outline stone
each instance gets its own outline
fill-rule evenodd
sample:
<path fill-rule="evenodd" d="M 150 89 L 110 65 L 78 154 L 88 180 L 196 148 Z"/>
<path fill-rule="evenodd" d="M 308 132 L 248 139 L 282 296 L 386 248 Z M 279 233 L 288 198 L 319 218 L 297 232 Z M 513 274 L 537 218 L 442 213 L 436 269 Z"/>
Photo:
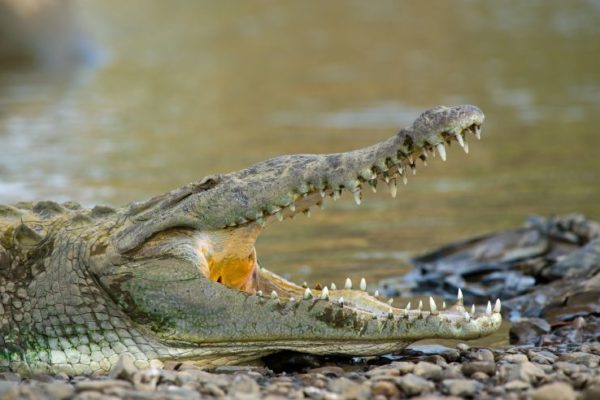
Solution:
<path fill-rule="evenodd" d="M 505 364 L 500 367 L 500 376 L 506 381 L 519 380 L 523 381 L 527 383 L 534 383 L 540 380 L 546 376 L 546 373 L 540 368 L 531 362 L 527 361 L 519 364 Z"/>
<path fill-rule="evenodd" d="M 331 377 L 340 377 L 344 375 L 344 371 L 341 367 L 333 366 L 323 366 L 325 367 L 313 368 L 308 370 L 307 373 L 318 373 Z"/>
<path fill-rule="evenodd" d="M 550 332 L 551 328 L 550 324 L 545 320 L 541 318 L 522 318 L 512 323 L 509 334 L 511 344 L 537 344 L 539 341 L 541 336 Z"/>
<path fill-rule="evenodd" d="M 541 386 L 533 391 L 531 395 L 532 400 L 545 400 L 549 399 L 558 400 L 575 400 L 576 396 L 575 392 L 568 383 L 561 382 L 556 382 Z"/>
<path fill-rule="evenodd" d="M 470 377 L 479 381 L 485 381 L 489 379 L 489 376 L 485 373 L 480 371 L 476 371 L 478 372 L 473 373 Z"/>
<path fill-rule="evenodd" d="M 495 362 L 491 361 L 474 361 L 468 362 L 463 364 L 461 371 L 465 376 L 469 377 L 478 372 L 484 373 L 488 376 L 494 376 L 496 373 L 496 366 Z"/>
<path fill-rule="evenodd" d="M 353 381 L 344 377 L 343 377 L 332 380 L 329 385 L 329 390 L 335 393 L 340 394 L 342 398 L 355 399 L 357 400 L 364 399 L 366 400 L 371 398 L 371 389 L 367 386 Z"/>
<path fill-rule="evenodd" d="M 464 397 L 472 397 L 476 395 L 484 386 L 479 382 L 474 380 L 462 379 L 447 379 L 442 381 L 442 385 L 446 393 L 449 393 L 450 395 Z"/>
<path fill-rule="evenodd" d="M 561 371 L 562 372 L 566 375 L 571 375 L 580 371 L 580 366 L 574 363 L 567 362 L 563 361 L 558 361 L 556 362 L 555 362 L 553 367 L 557 370 Z"/>
<path fill-rule="evenodd" d="M 0 381 L 20 382 L 22 379 L 20 375 L 16 373 L 10 372 L 4 372 L 0 373 Z"/>
<path fill-rule="evenodd" d="M 461 351 L 468 351 L 470 348 L 470 346 L 464 343 L 458 343 L 456 346 L 457 349 Z"/>
<path fill-rule="evenodd" d="M 593 380 L 592 380 L 581 394 L 580 399 L 581 400 L 595 400 L 600 399 L 600 376 L 598 376 Z"/>
<path fill-rule="evenodd" d="M 75 392 L 75 390 L 73 386 L 69 384 L 61 382 L 55 382 L 51 383 L 45 383 L 40 385 L 40 389 L 51 399 L 62 400 L 71 398 Z"/>
<path fill-rule="evenodd" d="M 387 398 L 392 397 L 397 397 L 401 394 L 399 390 L 394 383 L 388 381 L 382 380 L 383 381 L 378 381 L 373 384 L 371 390 L 373 395 L 376 396 L 381 395 Z"/>
<path fill-rule="evenodd" d="M 596 368 L 600 363 L 600 356 L 594 354 L 583 352 L 574 352 L 572 353 L 568 353 L 562 354 L 559 358 L 560 361 L 565 361 L 574 363 L 578 364 L 582 364 L 590 368 Z"/>
<path fill-rule="evenodd" d="M 505 384 L 504 387 L 507 391 L 521 391 L 529 389 L 531 385 L 525 382 L 518 380 L 514 380 Z"/>
<path fill-rule="evenodd" d="M 210 395 L 216 397 L 224 397 L 225 393 L 220 387 L 213 383 L 209 383 L 202 387 L 200 391 L 204 394 Z"/>
<path fill-rule="evenodd" d="M 120 379 L 132 382 L 135 375 L 139 370 L 134 364 L 134 360 L 132 356 L 128 354 L 123 354 L 112 368 L 109 373 L 109 377 L 112 379 Z"/>
<path fill-rule="evenodd" d="M 500 360 L 503 361 L 510 363 L 523 363 L 529 361 L 527 356 L 523 354 L 506 354 L 502 356 Z"/>
<path fill-rule="evenodd" d="M 421 377 L 411 373 L 399 378 L 398 378 L 396 382 L 403 392 L 409 396 L 416 395 L 433 391 L 435 387 L 433 383 Z"/>
<path fill-rule="evenodd" d="M 260 388 L 258 384 L 252 379 L 244 375 L 236 375 L 233 381 L 228 392 L 228 394 L 237 399 L 254 399 L 260 396 Z"/>
<path fill-rule="evenodd" d="M 413 373 L 424 378 L 434 380 L 440 380 L 442 375 L 442 368 L 438 365 L 423 361 L 419 362 L 414 368 Z"/>
<path fill-rule="evenodd" d="M 380 377 L 387 376 L 391 377 L 394 376 L 399 376 L 400 372 L 398 368 L 392 364 L 387 365 L 379 366 L 370 370 L 366 372 L 366 376 L 370 378 Z"/>
<path fill-rule="evenodd" d="M 413 372 L 415 365 L 415 364 L 411 362 L 401 361 L 397 361 L 390 364 L 394 367 L 397 368 L 400 374 L 402 375 Z"/>
<path fill-rule="evenodd" d="M 121 388 L 128 389 L 132 387 L 131 383 L 127 381 L 113 379 L 101 380 L 96 380 L 88 380 L 77 382 L 75 385 L 75 389 L 77 392 L 90 391 L 98 391 L 100 392 L 110 388 L 120 387 Z"/>
<path fill-rule="evenodd" d="M 469 358 L 473 360 L 480 361 L 485 361 L 494 362 L 495 358 L 493 352 L 487 349 L 479 349 L 475 351 L 473 351 L 469 354 Z"/>
<path fill-rule="evenodd" d="M 0 398 L 3 399 L 10 399 L 14 398 L 14 399 L 18 398 L 19 386 L 17 382 L 11 381 L 0 381 Z"/>

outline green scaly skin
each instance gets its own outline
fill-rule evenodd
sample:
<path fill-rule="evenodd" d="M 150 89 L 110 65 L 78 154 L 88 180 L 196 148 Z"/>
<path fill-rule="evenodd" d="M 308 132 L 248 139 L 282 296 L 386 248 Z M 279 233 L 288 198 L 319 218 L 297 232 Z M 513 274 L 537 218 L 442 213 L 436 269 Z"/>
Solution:
<path fill-rule="evenodd" d="M 239 363 L 282 350 L 293 350 L 317 354 L 375 355 L 395 351 L 420 338 L 479 338 L 500 328 L 499 304 L 480 313 L 467 312 L 460 301 L 448 310 L 430 303 L 430 310 L 394 308 L 363 290 L 339 289 L 306 290 L 258 266 L 253 241 L 270 220 L 288 218 L 348 189 L 359 203 L 361 186 L 388 182 L 394 196 L 396 178 L 402 178 L 418 159 L 425 161 L 436 148 L 445 159 L 444 143 L 454 139 L 462 143 L 470 132 L 477 134 L 485 116 L 475 106 L 437 107 L 422 114 L 414 123 L 386 141 L 360 150 L 334 154 L 281 156 L 231 174 L 211 176 L 144 202 L 133 203 L 119 209 L 98 206 L 87 210 L 74 203 L 42 202 L 0 206 L 0 367 L 26 374 L 43 372 L 75 374 L 98 374 L 108 371 L 122 355 L 130 355 L 138 367 L 161 366 L 166 360 L 189 360 L 199 365 L 211 366 Z"/>

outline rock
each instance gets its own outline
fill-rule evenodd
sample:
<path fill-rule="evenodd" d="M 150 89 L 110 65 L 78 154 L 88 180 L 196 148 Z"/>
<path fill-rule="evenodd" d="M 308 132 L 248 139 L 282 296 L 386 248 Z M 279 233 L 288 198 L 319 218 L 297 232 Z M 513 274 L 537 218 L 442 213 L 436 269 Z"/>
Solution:
<path fill-rule="evenodd" d="M 451 395 L 455 396 L 468 397 L 472 397 L 484 387 L 481 383 L 474 380 L 460 379 L 447 379 L 442 381 L 442 385 L 445 391 Z"/>
<path fill-rule="evenodd" d="M 418 395 L 422 393 L 430 392 L 434 390 L 435 386 L 434 384 L 421 377 L 411 373 L 397 379 L 397 383 L 405 394 L 410 395 Z"/>
<path fill-rule="evenodd" d="M 223 375 L 210 373 L 202 370 L 196 369 L 187 369 L 183 371 L 178 373 L 176 377 L 176 384 L 182 385 L 191 382 L 195 382 L 202 385 L 203 384 L 212 383 L 222 388 L 226 388 L 230 386 L 230 381 Z"/>
<path fill-rule="evenodd" d="M 489 379 L 489 377 L 486 373 L 479 371 L 476 372 L 471 375 L 472 380 L 473 379 L 475 379 L 479 381 L 485 381 Z"/>
<path fill-rule="evenodd" d="M 594 354 L 583 352 L 574 352 L 572 353 L 566 353 L 560 356 L 559 359 L 561 361 L 565 361 L 574 363 L 578 364 L 582 364 L 590 368 L 596 368 L 600 363 L 600 356 Z"/>
<path fill-rule="evenodd" d="M 371 390 L 373 396 L 381 395 L 387 398 L 392 397 L 397 397 L 401 394 L 399 390 L 394 383 L 388 381 L 382 380 L 383 381 L 378 381 L 373 384 Z"/>
<path fill-rule="evenodd" d="M 16 373 L 10 372 L 4 372 L 0 373 L 0 381 L 20 382 L 22 379 L 20 375 Z"/>
<path fill-rule="evenodd" d="M 210 395 L 216 397 L 224 397 L 225 393 L 220 387 L 213 383 L 208 383 L 203 387 L 201 388 L 201 392 L 204 394 Z"/>
<path fill-rule="evenodd" d="M 516 380 L 520 380 L 527 383 L 534 383 L 546 376 L 545 372 L 537 366 L 531 362 L 527 361 L 519 364 L 505 364 L 500 367 L 500 375 L 503 380 L 508 381 Z"/>
<path fill-rule="evenodd" d="M 470 348 L 470 346 L 464 343 L 460 343 L 456 345 L 456 348 L 461 351 L 468 351 Z"/>
<path fill-rule="evenodd" d="M 559 357 L 554 354 L 548 351 L 544 350 L 529 350 L 527 355 L 530 361 L 540 364 L 552 364 Z"/>
<path fill-rule="evenodd" d="M 132 356 L 128 354 L 123 354 L 112 368 L 109 373 L 109 377 L 112 379 L 122 379 L 133 383 L 134 375 L 138 372 L 138 368 L 134 364 L 134 360 Z"/>
<path fill-rule="evenodd" d="M 595 380 L 591 381 L 587 387 L 581 394 L 580 400 L 595 400 L 600 399 L 600 377 L 596 377 Z"/>
<path fill-rule="evenodd" d="M 9 381 L 0 381 L 0 398 L 3 399 L 10 399 L 14 398 L 14 399 L 18 398 L 19 386 L 17 382 Z"/>
<path fill-rule="evenodd" d="M 488 376 L 494 376 L 496 372 L 496 366 L 495 362 L 491 361 L 474 361 L 468 362 L 463 364 L 462 368 L 462 372 L 465 376 L 469 377 L 476 373 L 476 372 L 480 372 L 484 373 Z"/>
<path fill-rule="evenodd" d="M 51 399 L 62 400 L 71 398 L 75 392 L 75 390 L 73 386 L 69 384 L 61 382 L 56 382 L 52 383 L 47 383 L 40 385 L 40 389 Z"/>
<path fill-rule="evenodd" d="M 495 358 L 493 352 L 487 349 L 479 349 L 476 351 L 474 351 L 469 354 L 469 358 L 473 360 L 479 361 L 483 361 L 494 362 Z"/>
<path fill-rule="evenodd" d="M 131 383 L 127 381 L 112 379 L 105 380 L 88 380 L 77 382 L 75 385 L 75 389 L 77 392 L 92 391 L 96 391 L 101 392 L 107 389 L 111 389 L 117 387 L 121 388 L 128 389 L 132 387 Z"/>
<path fill-rule="evenodd" d="M 133 380 L 133 384 L 136 389 L 142 391 L 151 391 L 155 390 L 158 384 L 160 377 L 160 370 L 154 368 L 150 368 L 139 371 L 134 375 Z"/>
<path fill-rule="evenodd" d="M 234 378 L 228 393 L 230 396 L 236 399 L 254 399 L 259 397 L 260 393 L 260 388 L 258 384 L 252 379 L 244 375 L 238 375 Z"/>
<path fill-rule="evenodd" d="M 545 400 L 549 399 L 558 400 L 575 400 L 576 396 L 575 392 L 568 383 L 560 382 L 553 383 L 547 384 L 536 389 L 532 392 L 531 397 L 534 400 Z"/>
<path fill-rule="evenodd" d="M 507 383 L 503 386 L 505 390 L 510 391 L 521 391 L 529 389 L 531 385 L 525 382 L 518 380 L 514 380 Z"/>
<path fill-rule="evenodd" d="M 511 327 L 509 332 L 510 344 L 537 344 L 541 336 L 550 332 L 551 328 L 550 324 L 545 320 L 541 318 L 522 318 L 511 323 Z"/>
<path fill-rule="evenodd" d="M 329 385 L 329 390 L 335 393 L 340 394 L 342 398 L 354 399 L 358 400 L 363 399 L 371 399 L 371 389 L 365 385 L 362 385 L 347 378 L 343 377 L 332 380 Z"/>
<path fill-rule="evenodd" d="M 319 373 L 329 377 L 340 377 L 344 375 L 344 371 L 341 367 L 335 366 L 323 366 L 325 367 L 313 368 L 308 370 L 307 373 Z M 387 364 L 386 366 L 382 366 L 384 367 L 388 367 Z"/>
<path fill-rule="evenodd" d="M 568 362 L 562 361 L 557 361 L 554 365 L 553 367 L 557 370 L 561 371 L 562 372 L 566 375 L 568 376 L 573 374 L 579 372 L 580 368 L 580 366 L 576 364 Z"/>
<path fill-rule="evenodd" d="M 529 361 L 527 356 L 523 354 L 506 354 L 501 357 L 501 361 L 504 361 L 510 363 L 522 363 L 527 362 Z"/>
<path fill-rule="evenodd" d="M 374 368 L 366 372 L 366 376 L 372 379 L 374 378 L 387 377 L 399 376 L 400 372 L 398 368 L 391 364 L 388 364 Z"/>
<path fill-rule="evenodd" d="M 391 365 L 398 369 L 399 373 L 402 375 L 409 373 L 410 373 L 414 370 L 415 364 L 411 362 L 397 361 L 398 362 L 393 362 Z"/>
<path fill-rule="evenodd" d="M 442 376 L 442 367 L 438 366 L 438 365 L 423 361 L 419 362 L 414 368 L 413 373 L 424 378 L 432 380 L 440 380 Z"/>

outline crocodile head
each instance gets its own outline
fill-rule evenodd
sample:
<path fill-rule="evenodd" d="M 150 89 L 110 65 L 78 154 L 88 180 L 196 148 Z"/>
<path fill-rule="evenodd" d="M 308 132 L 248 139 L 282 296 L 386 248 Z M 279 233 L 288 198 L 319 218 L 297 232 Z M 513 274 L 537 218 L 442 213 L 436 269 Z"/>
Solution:
<path fill-rule="evenodd" d="M 474 106 L 440 107 L 425 111 L 414 123 L 386 141 L 359 150 L 334 154 L 281 156 L 233 173 L 209 177 L 143 203 L 131 204 L 125 213 L 126 223 L 112 237 L 113 257 L 95 271 L 102 284 L 135 324 L 161 343 L 175 350 L 176 357 L 192 359 L 204 364 L 230 363 L 284 349 L 320 354 L 374 355 L 392 351 L 421 338 L 476 338 L 496 331 L 501 321 L 498 304 L 495 311 L 472 313 L 465 310 L 460 299 L 455 306 L 445 309 L 430 299 L 429 312 L 417 307 L 396 308 L 365 291 L 364 282 L 355 291 L 349 281 L 342 287 L 319 287 L 311 289 L 294 284 L 260 266 L 257 261 L 255 239 L 271 221 L 288 219 L 298 213 L 309 213 L 312 206 L 321 205 L 327 198 L 338 199 L 345 190 L 360 204 L 362 187 L 368 185 L 374 188 L 382 181 L 388 184 L 392 195 L 396 195 L 396 180 L 406 178 L 407 170 L 414 169 L 418 160 L 425 162 L 437 152 L 442 160 L 446 158 L 445 145 L 455 140 L 468 152 L 467 134 L 479 136 L 484 114 Z"/>
<path fill-rule="evenodd" d="M 398 308 L 368 292 L 363 281 L 354 289 L 349 281 L 342 287 L 303 288 L 259 266 L 254 245 L 257 237 L 269 222 L 286 219 L 347 192 L 360 204 L 362 187 L 386 183 L 395 197 L 397 180 L 405 180 L 407 171 L 437 154 L 445 160 L 445 145 L 455 140 L 467 151 L 467 135 L 479 135 L 484 116 L 476 106 L 436 107 L 420 115 L 413 124 L 387 140 L 369 147 L 344 153 L 317 155 L 295 155 L 278 157 L 234 173 L 211 176 L 149 200 L 114 210 L 100 206 L 87 211 L 74 204 L 45 202 L 0 208 L 0 283 L 3 289 L 0 307 L 0 364 L 22 372 L 100 373 L 111 368 L 123 354 L 131 355 L 139 367 L 158 365 L 167 360 L 190 360 L 200 365 L 219 365 L 237 363 L 282 350 L 324 354 L 373 355 L 395 351 L 414 341 L 425 338 L 475 339 L 495 331 L 501 324 L 500 303 L 478 311 L 464 308 L 460 293 L 456 304 L 448 308 L 430 299 L 427 311 L 421 306 Z"/>

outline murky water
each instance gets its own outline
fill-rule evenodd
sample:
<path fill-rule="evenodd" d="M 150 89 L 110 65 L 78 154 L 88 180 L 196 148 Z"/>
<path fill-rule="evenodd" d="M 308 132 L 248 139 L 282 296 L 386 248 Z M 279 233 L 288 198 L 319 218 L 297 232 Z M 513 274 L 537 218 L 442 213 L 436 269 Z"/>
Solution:
<path fill-rule="evenodd" d="M 348 198 L 326 204 L 326 211 L 269 227 L 257 244 L 262 264 L 295 280 L 327 283 L 366 276 L 373 285 L 380 277 L 405 272 L 407 256 L 470 235 L 519 225 L 527 215 L 578 211 L 600 219 L 600 134 L 600 2 L 555 0 L 486 2 L 466 1 L 409 2 L 387 1 L 344 1 L 310 2 L 251 1 L 234 3 L 188 1 L 164 2 L 96 0 L 77 3 L 84 28 L 97 40 L 101 62 L 94 67 L 57 71 L 18 69 L 0 70 L 0 204 L 35 199 L 76 200 L 88 205 L 99 203 L 119 205 L 160 193 L 211 173 L 228 172 L 282 153 L 333 152 L 355 149 L 389 137 L 425 109 L 438 104 L 472 103 L 481 107 L 487 115 L 482 142 L 472 142 L 470 156 L 453 147 L 445 164 L 439 160 L 420 170 L 394 201 L 387 193 L 369 194 L 360 208 Z"/>

